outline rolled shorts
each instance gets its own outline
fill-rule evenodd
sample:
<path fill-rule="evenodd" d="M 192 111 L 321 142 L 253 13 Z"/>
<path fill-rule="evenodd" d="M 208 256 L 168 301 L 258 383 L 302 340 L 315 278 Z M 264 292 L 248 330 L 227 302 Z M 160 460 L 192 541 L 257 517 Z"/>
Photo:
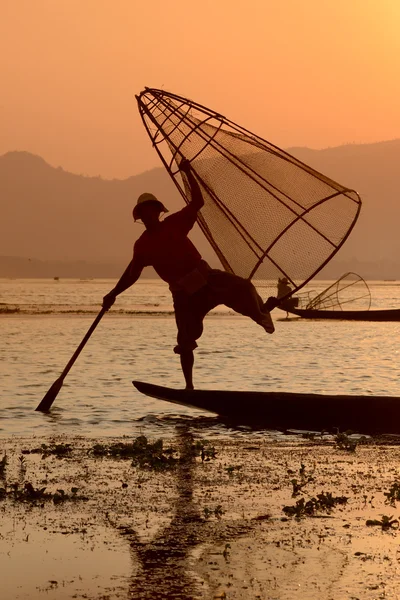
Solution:
<path fill-rule="evenodd" d="M 180 354 L 186 350 L 194 350 L 197 346 L 197 341 L 203 333 L 203 322 L 206 315 L 215 307 L 222 304 L 245 316 L 248 316 L 263 327 L 269 334 L 275 330 L 269 313 L 263 313 L 263 301 L 251 281 L 227 272 L 208 267 L 206 284 L 194 293 L 190 294 L 181 290 L 172 292 L 176 323 L 178 331 L 177 336 L 177 344 L 174 349 L 175 353 Z"/>

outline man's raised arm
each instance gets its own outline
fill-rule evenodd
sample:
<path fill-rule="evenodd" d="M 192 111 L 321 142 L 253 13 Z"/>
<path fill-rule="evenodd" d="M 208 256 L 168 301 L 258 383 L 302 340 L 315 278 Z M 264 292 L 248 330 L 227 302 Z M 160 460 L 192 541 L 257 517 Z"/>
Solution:
<path fill-rule="evenodd" d="M 107 311 L 113 305 L 117 296 L 124 291 L 133 285 L 138 279 L 143 269 L 142 265 L 137 261 L 134 257 L 124 272 L 120 279 L 116 285 L 103 299 L 103 306 Z"/>
<path fill-rule="evenodd" d="M 191 192 L 191 200 L 190 205 L 194 207 L 197 211 L 201 209 L 204 205 L 204 200 L 198 183 L 192 171 L 190 163 L 187 159 L 183 159 L 179 165 L 179 169 L 186 175 L 190 188 Z"/>

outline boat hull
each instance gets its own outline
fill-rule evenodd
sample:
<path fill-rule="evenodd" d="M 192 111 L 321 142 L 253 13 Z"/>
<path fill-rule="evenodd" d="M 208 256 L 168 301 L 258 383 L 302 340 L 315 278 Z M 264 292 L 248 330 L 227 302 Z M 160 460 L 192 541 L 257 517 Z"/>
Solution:
<path fill-rule="evenodd" d="M 356 310 L 352 311 L 339 310 L 335 311 L 329 310 L 299 309 L 295 308 L 291 308 L 287 312 L 306 319 L 328 319 L 345 320 L 360 321 L 383 322 L 393 322 L 400 321 L 400 309 L 373 310 L 357 311 Z"/>
<path fill-rule="evenodd" d="M 210 412 L 221 416 L 237 424 L 249 425 L 261 428 L 282 430 L 295 429 L 312 431 L 333 430 L 345 431 L 350 430 L 366 434 L 389 433 L 400 433 L 400 397 L 314 394 L 279 392 L 229 391 L 219 390 L 189 390 L 169 388 L 133 380 L 133 385 L 142 393 L 157 399 Z"/>

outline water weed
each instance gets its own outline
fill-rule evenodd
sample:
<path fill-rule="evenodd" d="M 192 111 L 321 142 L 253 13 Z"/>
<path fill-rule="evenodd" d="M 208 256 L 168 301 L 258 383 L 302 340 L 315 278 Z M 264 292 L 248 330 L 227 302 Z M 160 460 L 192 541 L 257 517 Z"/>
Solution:
<path fill-rule="evenodd" d="M 391 486 L 388 492 L 383 492 L 386 497 L 386 503 L 390 504 L 394 507 L 396 501 L 400 500 L 400 483 L 398 482 L 394 482 Z"/>
<path fill-rule="evenodd" d="M 293 516 L 297 518 L 314 515 L 317 511 L 324 511 L 329 512 L 338 505 L 343 505 L 347 503 L 349 497 L 343 496 L 336 496 L 335 498 L 331 492 L 321 492 L 321 493 L 307 501 L 303 498 L 297 501 L 295 505 L 291 506 L 283 506 L 283 512 L 289 516 Z"/>
<path fill-rule="evenodd" d="M 110 444 L 95 444 L 90 452 L 97 457 L 106 457 L 132 460 L 132 466 L 144 469 L 159 471 L 168 470 L 175 468 L 178 461 L 177 450 L 172 447 L 165 448 L 163 440 L 159 439 L 154 442 L 149 442 L 146 436 L 139 436 L 133 442 L 125 443 L 121 442 Z"/>
<path fill-rule="evenodd" d="M 387 516 L 389 515 L 382 515 L 382 516 L 381 520 L 374 519 L 370 519 L 366 521 L 366 525 L 369 526 L 379 526 L 383 529 L 381 530 L 398 529 L 399 527 L 399 523 L 398 519 L 393 519 L 393 515 Z"/>

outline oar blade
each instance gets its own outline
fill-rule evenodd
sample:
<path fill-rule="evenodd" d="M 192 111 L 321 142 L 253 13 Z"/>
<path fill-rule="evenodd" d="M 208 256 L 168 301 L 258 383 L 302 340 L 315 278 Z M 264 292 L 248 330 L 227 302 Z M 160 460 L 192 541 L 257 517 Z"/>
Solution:
<path fill-rule="evenodd" d="M 35 410 L 42 412 L 48 412 L 57 396 L 63 384 L 63 378 L 59 377 L 53 384 L 47 392 L 40 403 Z"/>

